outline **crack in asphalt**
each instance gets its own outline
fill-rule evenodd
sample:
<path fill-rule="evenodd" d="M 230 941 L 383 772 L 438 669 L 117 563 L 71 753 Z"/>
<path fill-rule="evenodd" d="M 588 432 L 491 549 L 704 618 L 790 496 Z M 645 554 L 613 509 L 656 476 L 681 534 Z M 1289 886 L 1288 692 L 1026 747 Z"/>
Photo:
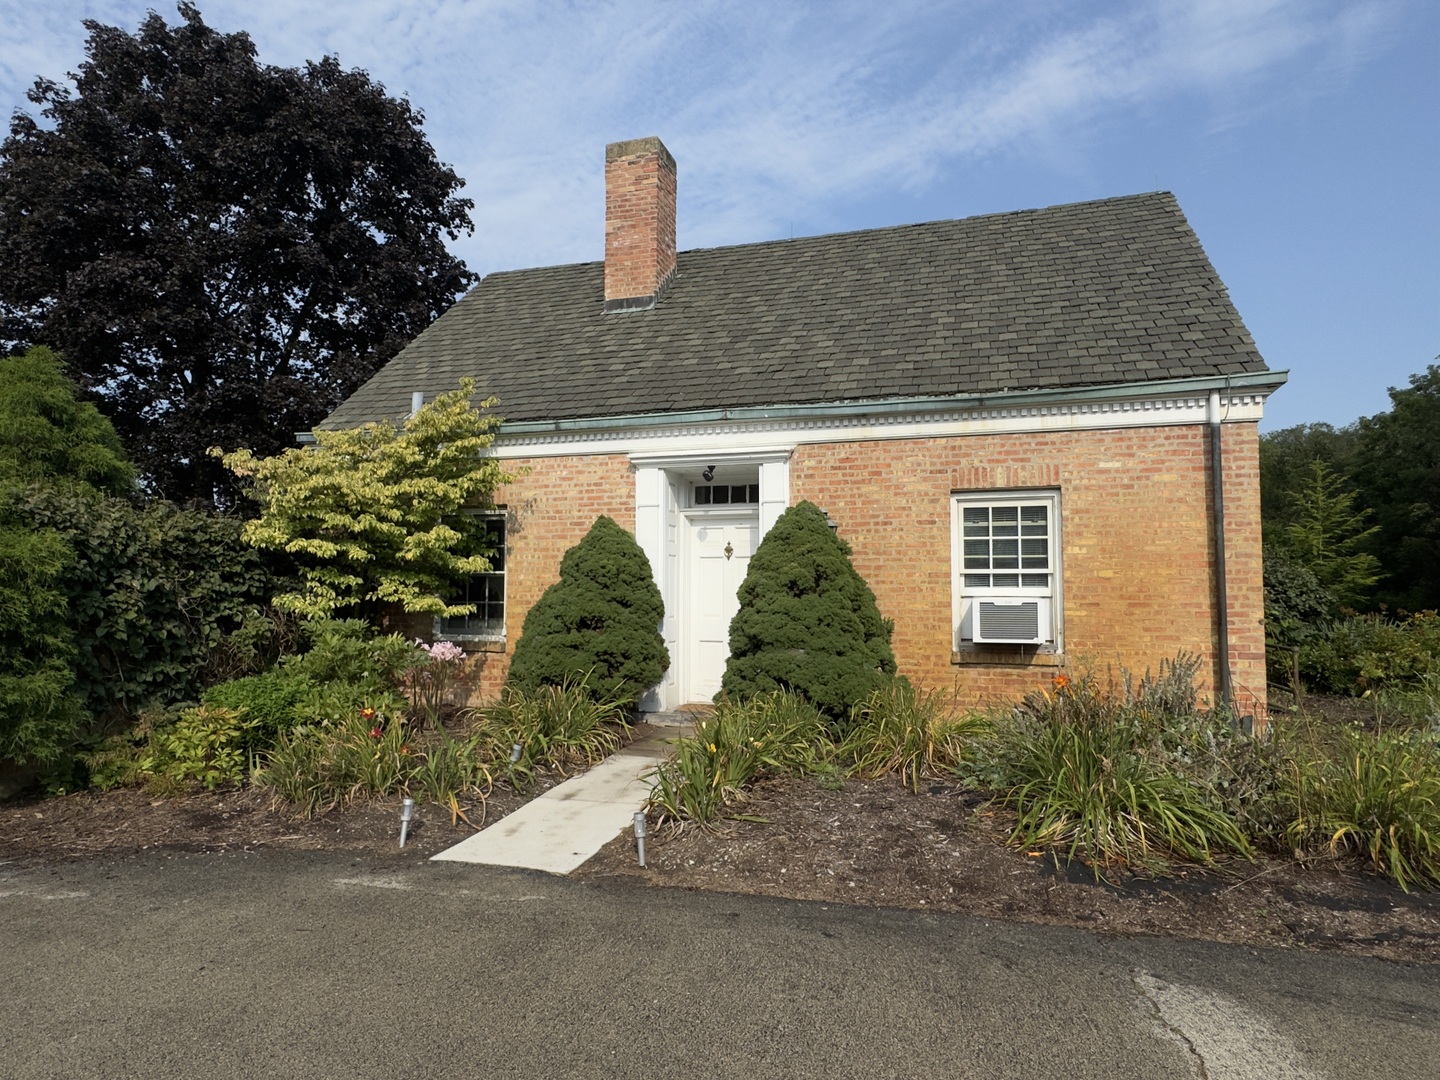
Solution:
<path fill-rule="evenodd" d="M 1132 972 L 1132 979 L 1140 993 L 1142 999 L 1147 1006 L 1160 1036 L 1179 1045 L 1192 1068 L 1195 1080 L 1211 1080 L 1203 1058 L 1195 1044 L 1183 1030 L 1168 1020 L 1152 989 L 1158 981 L 1142 972 Z"/>

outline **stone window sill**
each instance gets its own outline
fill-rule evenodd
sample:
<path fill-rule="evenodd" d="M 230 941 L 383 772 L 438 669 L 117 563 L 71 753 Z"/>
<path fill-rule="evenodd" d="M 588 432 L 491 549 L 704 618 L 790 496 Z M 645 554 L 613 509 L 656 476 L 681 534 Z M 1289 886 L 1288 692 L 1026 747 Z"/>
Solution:
<path fill-rule="evenodd" d="M 451 641 L 462 648 L 467 654 L 486 653 L 505 653 L 507 641 L 485 638 L 468 638 L 464 636 L 452 636 L 444 639 Z"/>
<path fill-rule="evenodd" d="M 1025 652 L 1023 646 L 1011 648 L 996 647 L 980 648 L 967 648 L 952 652 L 951 663 L 956 666 L 983 666 L 1029 668 L 1059 668 L 1064 666 L 1064 655 L 1053 652 Z"/>

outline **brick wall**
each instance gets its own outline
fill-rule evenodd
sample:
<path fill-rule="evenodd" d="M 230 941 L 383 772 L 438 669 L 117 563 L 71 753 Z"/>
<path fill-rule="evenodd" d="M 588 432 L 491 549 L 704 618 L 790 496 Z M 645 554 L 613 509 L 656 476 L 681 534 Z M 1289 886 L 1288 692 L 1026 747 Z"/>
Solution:
<path fill-rule="evenodd" d="M 1207 428 L 1196 426 L 818 445 L 797 448 L 791 464 L 791 499 L 809 499 L 829 512 L 854 550 L 854 564 L 875 591 L 881 611 L 895 622 L 894 647 L 901 671 L 924 686 L 953 688 L 966 703 L 1011 698 L 1054 679 L 1054 662 L 958 663 L 952 649 L 950 559 L 950 492 L 1050 488 L 1060 490 L 1065 667 L 1088 663 L 1103 676 L 1107 665 L 1122 665 L 1138 674 L 1183 650 L 1202 652 L 1205 693 L 1215 686 L 1214 558 L 1208 523 Z M 1231 661 L 1241 708 L 1263 711 L 1265 703 L 1256 425 L 1232 424 L 1224 429 Z M 988 660 L 1020 656 L 992 652 Z"/>
<path fill-rule="evenodd" d="M 1215 686 L 1214 556 L 1209 530 L 1208 429 L 1198 426 L 812 445 L 797 448 L 791 461 L 791 500 L 809 499 L 830 512 L 854 550 L 854 562 L 874 590 L 882 612 L 895 621 L 894 646 L 901 670 L 921 685 L 954 689 L 964 702 L 1012 700 L 1029 689 L 1049 685 L 1058 669 L 1054 657 L 1017 662 L 1018 653 L 992 654 L 985 663 L 958 662 L 952 650 L 950 558 L 950 493 L 1049 488 L 1061 491 L 1061 547 L 1065 650 L 1058 663 L 1070 670 L 1089 663 L 1103 678 L 1107 667 L 1123 666 L 1138 674 L 1183 650 L 1202 652 L 1204 693 Z M 526 611 L 557 577 L 560 559 L 602 512 L 634 531 L 634 476 L 625 455 L 517 460 L 512 466 L 531 471 L 496 495 L 508 508 L 507 641 L 503 650 L 476 653 L 466 691 L 471 701 L 489 700 L 499 693 Z M 1257 433 L 1255 424 L 1224 425 L 1231 665 L 1240 707 L 1263 715 L 1265 700 Z"/>
<path fill-rule="evenodd" d="M 465 642 L 464 646 L 471 657 L 460 693 L 472 703 L 493 700 L 501 689 L 526 613 L 545 590 L 558 579 L 560 562 L 566 550 L 578 543 L 600 515 L 605 514 L 633 533 L 635 501 L 633 472 L 625 455 L 602 456 L 506 460 L 508 470 L 522 474 L 515 483 L 498 489 L 495 502 L 507 508 L 506 623 L 507 639 L 503 648 Z"/>

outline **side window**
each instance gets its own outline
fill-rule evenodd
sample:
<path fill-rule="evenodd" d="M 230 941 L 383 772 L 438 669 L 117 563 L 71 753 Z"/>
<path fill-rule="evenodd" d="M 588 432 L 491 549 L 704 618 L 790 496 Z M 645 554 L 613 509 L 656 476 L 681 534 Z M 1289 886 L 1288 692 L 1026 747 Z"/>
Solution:
<path fill-rule="evenodd" d="M 473 575 L 452 601 L 475 605 L 475 611 L 469 615 L 436 620 L 435 636 L 440 639 L 457 640 L 505 640 L 506 521 L 503 510 L 480 515 L 487 534 L 488 545 L 494 550 L 490 560 L 492 568 L 489 572 Z"/>
<path fill-rule="evenodd" d="M 1057 492 L 959 493 L 952 496 L 953 591 L 956 647 L 987 645 L 1011 645 L 1058 646 L 1059 608 L 1059 496 Z"/>

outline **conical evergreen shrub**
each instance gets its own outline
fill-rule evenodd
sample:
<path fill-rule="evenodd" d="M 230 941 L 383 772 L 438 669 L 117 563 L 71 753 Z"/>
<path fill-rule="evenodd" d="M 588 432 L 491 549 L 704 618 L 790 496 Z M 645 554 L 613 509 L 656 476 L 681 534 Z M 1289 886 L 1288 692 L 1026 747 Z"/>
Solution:
<path fill-rule="evenodd" d="M 665 609 L 647 557 L 632 536 L 607 516 L 600 516 L 581 542 L 567 551 L 561 562 L 560 580 L 548 589 L 527 614 L 509 671 L 508 684 L 526 691 L 545 685 L 558 686 L 589 671 L 588 686 L 597 697 L 616 697 L 633 705 L 642 693 L 658 682 L 669 665 L 669 655 L 659 629 Z"/>
<path fill-rule="evenodd" d="M 722 681 L 722 694 L 740 700 L 761 692 L 782 689 L 798 692 L 833 720 L 844 721 L 851 707 L 893 676 L 897 667 L 890 645 L 892 624 L 881 616 L 872 591 L 850 563 L 850 547 L 830 530 L 824 515 L 813 503 L 803 502 L 783 513 L 756 550 L 738 594 L 740 607 L 730 626 L 730 656 Z"/>

